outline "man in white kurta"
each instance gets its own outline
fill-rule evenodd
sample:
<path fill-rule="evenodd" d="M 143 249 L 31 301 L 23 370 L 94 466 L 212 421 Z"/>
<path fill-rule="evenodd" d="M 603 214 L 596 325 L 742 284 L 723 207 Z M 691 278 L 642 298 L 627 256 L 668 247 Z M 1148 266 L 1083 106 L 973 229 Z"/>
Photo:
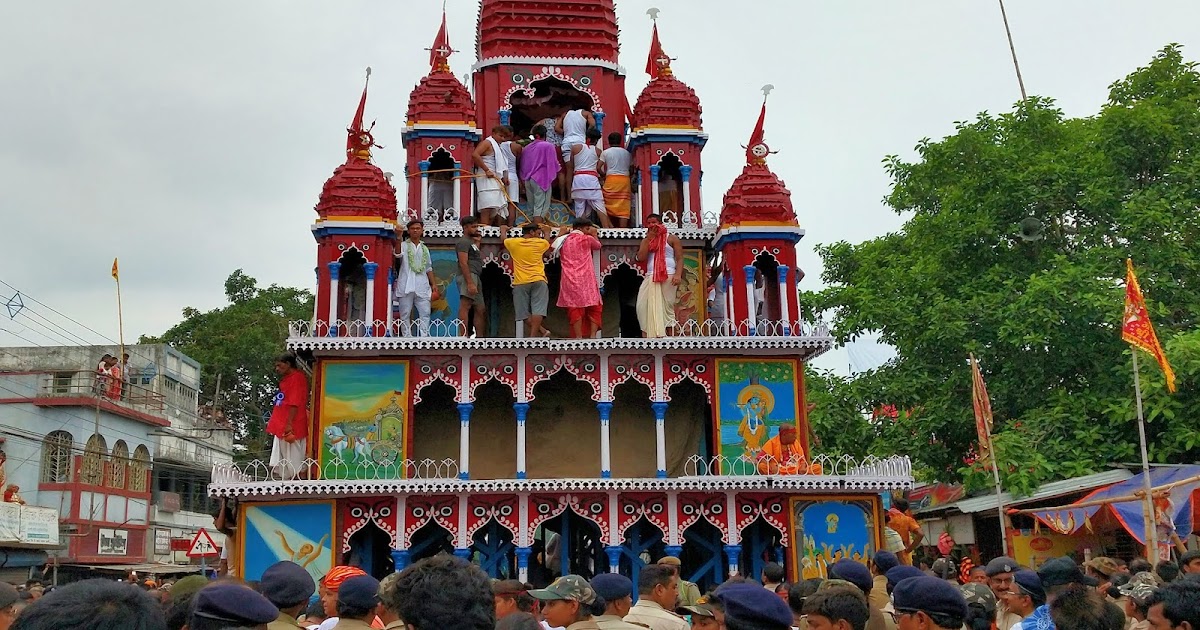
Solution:
<path fill-rule="evenodd" d="M 428 337 L 431 307 L 431 299 L 437 296 L 436 281 L 428 248 L 422 241 L 423 233 L 423 223 L 419 220 L 412 220 L 407 225 L 408 238 L 399 243 L 395 252 L 396 267 L 395 290 L 396 315 L 400 324 L 400 333 L 406 336 L 415 336 L 411 318 L 412 310 L 415 305 L 418 316 L 415 332 L 422 337 Z"/>

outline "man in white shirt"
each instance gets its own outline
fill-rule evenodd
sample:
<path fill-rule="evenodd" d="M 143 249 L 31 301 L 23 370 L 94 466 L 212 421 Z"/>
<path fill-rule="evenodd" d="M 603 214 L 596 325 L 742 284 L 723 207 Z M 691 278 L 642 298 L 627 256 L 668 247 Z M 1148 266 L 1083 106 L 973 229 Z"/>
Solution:
<path fill-rule="evenodd" d="M 406 336 L 412 336 L 411 314 L 414 304 L 417 308 L 418 318 L 417 333 L 422 337 L 429 337 L 430 308 L 431 300 L 438 296 L 436 281 L 428 248 L 421 240 L 423 236 L 423 223 L 419 220 L 412 220 L 406 225 L 408 238 L 399 243 L 395 252 L 396 269 L 395 288 L 396 315 L 400 323 L 400 332 Z"/>
<path fill-rule="evenodd" d="M 678 579 L 674 568 L 666 565 L 649 564 L 642 567 L 639 574 L 638 585 L 639 600 L 624 617 L 625 622 L 647 627 L 651 630 L 688 630 L 689 625 L 684 618 L 671 612 L 675 609 L 678 598 Z"/>
<path fill-rule="evenodd" d="M 630 174 L 632 158 L 631 153 L 622 146 L 623 138 L 622 134 L 615 132 L 608 135 L 609 147 L 601 153 L 600 160 L 604 165 L 603 197 L 607 215 L 615 228 L 624 228 L 629 226 L 632 192 Z"/>

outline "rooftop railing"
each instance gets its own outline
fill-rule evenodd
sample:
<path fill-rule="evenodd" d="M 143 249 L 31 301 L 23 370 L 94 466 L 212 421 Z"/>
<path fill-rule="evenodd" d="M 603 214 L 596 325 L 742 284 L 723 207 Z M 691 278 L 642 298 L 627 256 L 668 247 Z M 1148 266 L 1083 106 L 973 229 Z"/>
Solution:
<path fill-rule="evenodd" d="M 39 382 L 39 395 L 47 397 L 87 397 L 105 400 L 140 412 L 161 415 L 165 407 L 164 396 L 144 386 L 124 381 L 114 381 L 111 376 L 99 374 L 91 369 L 77 371 L 57 371 L 41 374 Z"/>
<path fill-rule="evenodd" d="M 350 337 L 405 337 L 462 338 L 465 327 L 460 319 L 447 320 L 432 320 L 426 325 L 408 321 L 360 320 L 335 320 L 331 322 L 323 320 L 297 320 L 289 323 L 289 338 Z M 707 319 L 700 321 L 689 320 L 675 325 L 673 329 L 674 337 L 697 338 L 741 337 L 790 337 L 827 338 L 830 334 L 828 325 L 823 322 L 809 323 L 798 321 L 766 320 L 736 322 L 722 319 Z"/>

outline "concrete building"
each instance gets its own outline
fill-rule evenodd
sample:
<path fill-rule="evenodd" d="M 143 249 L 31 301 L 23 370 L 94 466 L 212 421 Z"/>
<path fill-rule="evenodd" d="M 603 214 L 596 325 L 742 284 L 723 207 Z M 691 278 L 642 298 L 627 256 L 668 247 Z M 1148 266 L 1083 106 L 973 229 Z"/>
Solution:
<path fill-rule="evenodd" d="M 114 385 L 96 377 L 96 367 L 102 356 L 121 352 L 117 346 L 16 347 L 0 349 L 0 430 L 6 461 L 7 484 L 16 484 L 27 506 L 51 509 L 58 515 L 57 544 L 24 550 L 18 555 L 25 568 L 46 563 L 49 555 L 60 570 L 70 567 L 107 567 L 123 571 L 142 564 L 142 572 L 156 572 L 159 564 L 186 563 L 186 546 L 200 526 L 211 529 L 214 504 L 206 495 L 212 466 L 232 461 L 232 433 L 217 414 L 207 413 L 198 405 L 201 367 L 196 361 L 164 344 L 125 346 L 130 357 L 125 382 Z M 0 550 L 7 545 L 0 525 Z M 220 545 L 222 536 L 212 532 Z"/>

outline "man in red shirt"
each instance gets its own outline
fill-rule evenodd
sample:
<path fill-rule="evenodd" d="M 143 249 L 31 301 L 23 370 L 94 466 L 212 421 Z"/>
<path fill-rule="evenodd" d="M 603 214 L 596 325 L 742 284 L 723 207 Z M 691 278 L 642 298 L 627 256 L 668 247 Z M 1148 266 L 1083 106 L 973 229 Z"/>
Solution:
<path fill-rule="evenodd" d="M 274 437 L 270 460 L 270 465 L 275 475 L 282 479 L 289 479 L 308 474 L 303 464 L 307 453 L 307 440 L 309 428 L 307 409 L 309 390 L 306 376 L 298 367 L 296 356 L 289 353 L 281 356 L 275 361 L 275 369 L 281 378 L 278 392 L 275 396 L 271 415 L 266 428 L 268 433 Z"/>

